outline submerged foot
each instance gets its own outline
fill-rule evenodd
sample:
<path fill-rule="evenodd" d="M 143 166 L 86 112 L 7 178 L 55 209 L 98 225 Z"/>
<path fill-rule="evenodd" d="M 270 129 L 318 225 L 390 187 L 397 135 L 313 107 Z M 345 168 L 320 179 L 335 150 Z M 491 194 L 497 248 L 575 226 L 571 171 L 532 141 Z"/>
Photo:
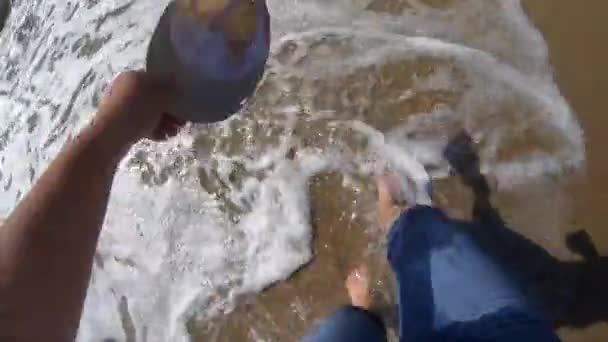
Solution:
<path fill-rule="evenodd" d="M 378 217 L 380 226 L 384 231 L 388 231 L 396 220 L 398 219 L 401 213 L 408 208 L 408 204 L 403 193 L 400 181 L 396 176 L 383 176 L 378 178 L 377 177 L 378 200 Z"/>
<path fill-rule="evenodd" d="M 371 309 L 372 299 L 370 288 L 369 272 L 367 267 L 364 265 L 353 270 L 346 280 L 345 286 L 351 300 L 351 304 L 355 307 L 367 310 Z"/>

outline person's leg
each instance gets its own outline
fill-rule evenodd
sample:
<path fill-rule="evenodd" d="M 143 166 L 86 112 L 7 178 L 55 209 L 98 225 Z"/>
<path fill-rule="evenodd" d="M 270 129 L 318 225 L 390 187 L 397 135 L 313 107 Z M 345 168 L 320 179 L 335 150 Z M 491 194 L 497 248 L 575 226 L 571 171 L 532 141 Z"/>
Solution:
<path fill-rule="evenodd" d="M 431 341 L 434 330 L 434 324 L 435 304 L 431 279 L 430 253 L 431 247 L 421 224 L 418 229 L 408 229 L 411 227 L 418 228 L 412 219 L 416 218 L 419 208 L 412 208 L 402 215 L 395 223 L 389 235 L 388 250 L 388 259 L 397 281 L 399 320 L 399 328 L 401 340 L 406 341 Z"/>
<path fill-rule="evenodd" d="M 485 315 L 480 319 L 470 322 L 463 322 L 454 323 L 440 330 L 435 337 L 434 341 L 466 342 L 477 341 L 508 342 L 516 341 L 519 342 L 559 342 L 559 339 L 548 322 L 530 311 L 520 309 L 506 308 L 494 313 Z"/>
<path fill-rule="evenodd" d="M 469 237 L 463 224 L 449 219 L 438 209 L 422 206 L 418 206 L 399 214 L 393 199 L 395 190 L 384 178 L 379 183 L 379 209 L 381 224 L 387 227 L 397 217 L 389 234 L 388 258 L 397 279 L 399 291 L 400 332 L 402 340 L 429 340 L 441 330 L 455 323 L 474 322 L 489 314 L 496 313 L 507 308 L 526 312 L 531 311 L 525 303 L 517 287 L 491 259 L 482 253 Z"/>
<path fill-rule="evenodd" d="M 405 227 L 409 225 L 407 212 L 411 210 L 406 202 L 400 181 L 394 177 L 383 177 L 378 179 L 378 215 L 380 226 L 388 233 L 388 258 L 396 277 L 399 315 L 399 333 L 401 340 L 410 341 L 430 341 L 433 331 L 433 321 L 434 305 L 430 280 L 430 272 L 429 257 L 430 247 L 424 235 L 424 230 L 417 229 L 407 230 L 407 236 Z"/>
<path fill-rule="evenodd" d="M 386 331 L 382 322 L 379 318 L 369 311 L 371 304 L 371 296 L 369 288 L 369 277 L 366 267 L 361 267 L 351 273 L 346 282 L 346 287 L 351 300 L 351 305 L 341 308 L 331 316 L 320 323 L 315 332 L 303 340 L 306 342 L 386 342 Z"/>

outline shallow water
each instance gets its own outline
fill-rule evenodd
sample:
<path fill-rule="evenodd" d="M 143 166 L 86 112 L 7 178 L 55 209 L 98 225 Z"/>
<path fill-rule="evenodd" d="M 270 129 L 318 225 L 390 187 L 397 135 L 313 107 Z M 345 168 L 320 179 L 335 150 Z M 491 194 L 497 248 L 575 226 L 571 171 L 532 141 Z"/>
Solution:
<path fill-rule="evenodd" d="M 143 141 L 130 154 L 117 175 L 93 273 L 79 335 L 80 340 L 186 341 L 190 334 L 218 340 L 288 340 L 302 334 L 315 321 L 345 300 L 340 289 L 345 270 L 361 260 L 379 260 L 383 250 L 375 233 L 372 177 L 388 170 L 413 178 L 419 186 L 412 196 L 426 203 L 423 188 L 430 178 L 440 184 L 450 173 L 440 153 L 450 137 L 465 128 L 477 143 L 484 172 L 494 180 L 495 189 L 510 194 L 499 200 L 518 202 L 518 190 L 543 184 L 539 198 L 561 191 L 559 179 L 584 165 L 583 134 L 569 105 L 561 95 L 552 76 L 545 41 L 529 21 L 517 0 L 390 1 L 386 0 L 292 1 L 268 1 L 273 20 L 274 45 L 265 79 L 246 110 L 226 122 L 211 126 L 189 126 L 176 138 L 162 145 Z M 143 67 L 147 42 L 166 2 L 120 0 L 112 2 L 17 1 L 0 39 L 0 216 L 6 216 L 66 141 L 90 120 L 101 95 L 114 74 L 124 69 Z M 551 221 L 560 221 L 563 209 L 550 202 L 543 211 Z M 314 250 L 315 262 L 292 279 L 256 296 L 265 288 L 283 280 L 312 260 Z M 530 229 L 540 240 L 553 235 L 552 230 Z M 392 300 L 382 279 L 378 292 L 388 303 Z"/>

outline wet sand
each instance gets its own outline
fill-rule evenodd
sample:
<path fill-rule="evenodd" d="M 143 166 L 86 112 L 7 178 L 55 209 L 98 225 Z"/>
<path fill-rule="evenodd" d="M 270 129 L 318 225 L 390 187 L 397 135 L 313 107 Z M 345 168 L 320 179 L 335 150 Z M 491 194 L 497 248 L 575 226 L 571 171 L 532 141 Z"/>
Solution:
<path fill-rule="evenodd" d="M 608 183 L 605 178 L 608 174 L 608 155 L 605 151 L 605 145 L 608 141 L 606 130 L 608 119 L 605 97 L 608 89 L 608 24 L 605 20 L 605 14 L 608 10 L 608 2 L 600 0 L 587 0 L 583 2 L 535 0 L 527 0 L 525 4 L 529 15 L 542 32 L 549 46 L 550 57 L 560 89 L 575 111 L 587 137 L 587 178 L 579 194 L 579 212 L 583 213 L 581 224 L 590 231 L 597 245 L 604 251 L 608 252 L 608 234 L 605 228 L 606 210 L 604 204 L 608 199 Z"/>
<path fill-rule="evenodd" d="M 604 150 L 608 140 L 608 117 L 605 99 L 608 87 L 608 23 L 605 19 L 608 8 L 608 2 L 602 0 L 568 1 L 526 0 L 524 4 L 531 18 L 543 34 L 549 46 L 550 58 L 561 91 L 575 111 L 586 135 L 587 163 L 586 175 L 576 190 L 576 226 L 588 231 L 601 255 L 608 255 L 608 232 L 605 221 L 608 216 L 604 204 L 608 202 L 608 153 Z M 560 331 L 565 341 L 605 341 L 608 337 L 608 324 L 603 323 L 593 325 L 581 331 L 566 329 Z"/>
<path fill-rule="evenodd" d="M 384 261 L 384 247 L 377 227 L 375 215 L 356 215 L 356 213 L 369 213 L 375 210 L 375 186 L 368 182 L 361 185 L 362 192 L 353 191 L 352 187 L 343 185 L 343 178 L 340 174 L 326 173 L 314 177 L 310 183 L 313 224 L 315 234 L 313 249 L 316 257 L 287 281 L 278 283 L 260 294 L 244 298 L 234 311 L 211 322 L 201 323 L 191 322 L 189 329 L 195 341 L 249 341 L 253 340 L 276 341 L 295 341 L 307 334 L 317 321 L 322 319 L 341 306 L 350 303 L 343 284 L 350 270 L 362 263 L 370 265 L 374 292 L 375 310 L 385 318 L 393 335 L 396 322 L 392 305 L 395 301 L 393 295 L 392 281 L 387 265 Z"/>

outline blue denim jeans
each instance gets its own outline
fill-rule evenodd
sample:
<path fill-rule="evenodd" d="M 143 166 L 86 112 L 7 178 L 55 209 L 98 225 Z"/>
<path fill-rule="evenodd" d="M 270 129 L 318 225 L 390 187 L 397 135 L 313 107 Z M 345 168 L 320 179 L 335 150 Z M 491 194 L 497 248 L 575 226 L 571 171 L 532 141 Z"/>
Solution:
<path fill-rule="evenodd" d="M 395 274 L 398 285 L 400 336 L 400 341 L 514 341 L 521 342 L 534 341 L 538 342 L 559 341 L 551 327 L 534 308 L 527 304 L 516 283 L 495 264 L 492 259 L 483 253 L 469 236 L 470 227 L 466 224 L 449 219 L 440 210 L 425 206 L 418 206 L 403 214 L 396 222 L 389 235 L 388 260 Z M 304 340 L 308 342 L 386 341 L 386 332 L 380 320 L 371 313 L 346 306 L 320 324 L 316 332 Z"/>

